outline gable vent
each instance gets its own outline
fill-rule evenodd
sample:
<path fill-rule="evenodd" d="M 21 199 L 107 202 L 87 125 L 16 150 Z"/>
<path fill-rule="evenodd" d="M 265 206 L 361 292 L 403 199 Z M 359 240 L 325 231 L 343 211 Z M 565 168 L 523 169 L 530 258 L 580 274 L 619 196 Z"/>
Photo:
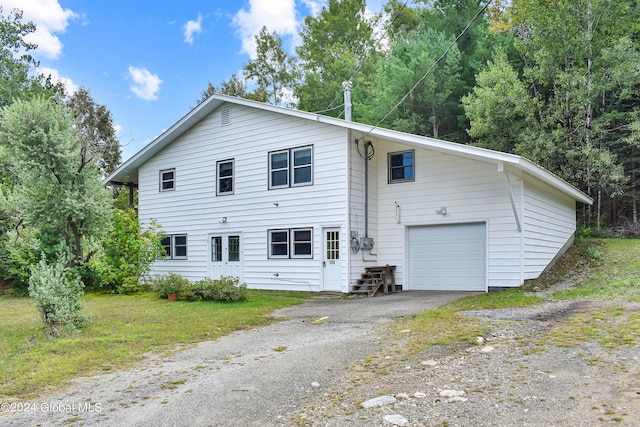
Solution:
<path fill-rule="evenodd" d="M 231 109 L 230 107 L 226 107 L 221 110 L 221 124 L 222 126 L 226 126 L 231 124 Z"/>

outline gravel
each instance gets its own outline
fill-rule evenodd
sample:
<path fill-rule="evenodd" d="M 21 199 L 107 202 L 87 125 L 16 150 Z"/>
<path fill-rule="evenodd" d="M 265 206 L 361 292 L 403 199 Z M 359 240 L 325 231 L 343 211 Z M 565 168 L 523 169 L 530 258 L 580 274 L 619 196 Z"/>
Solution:
<path fill-rule="evenodd" d="M 574 312 L 599 309 L 608 303 L 589 301 L 551 301 L 539 307 L 465 312 L 488 323 L 492 330 L 474 344 L 435 346 L 408 357 L 403 337 L 384 332 L 392 319 L 437 307 L 467 294 L 407 292 L 379 297 L 348 300 L 317 300 L 274 313 L 289 319 L 266 327 L 238 333 L 166 356 L 153 355 L 133 369 L 78 380 L 63 390 L 42 393 L 38 399 L 21 403 L 25 411 L 0 412 L 0 425 L 20 426 L 49 425 L 132 426 L 538 426 L 640 425 L 640 346 L 604 348 L 593 342 L 573 348 L 535 345 L 537 339 Z M 640 310 L 640 306 L 628 305 L 631 310 Z"/>

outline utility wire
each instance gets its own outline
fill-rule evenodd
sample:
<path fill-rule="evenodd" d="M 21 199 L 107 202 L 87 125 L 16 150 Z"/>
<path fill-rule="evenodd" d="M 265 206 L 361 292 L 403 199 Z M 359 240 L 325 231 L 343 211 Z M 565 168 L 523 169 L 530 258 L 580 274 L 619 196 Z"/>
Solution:
<path fill-rule="evenodd" d="M 432 65 L 427 71 L 401 99 L 397 104 L 364 135 L 361 137 L 363 138 L 370 134 L 374 130 L 379 127 L 381 123 L 385 121 L 387 117 L 395 111 L 426 78 L 439 63 L 449 52 L 457 42 L 466 32 L 480 15 L 486 10 L 493 0 L 488 0 L 486 4 L 479 10 L 462 31 L 450 44 L 445 51 Z"/>
<path fill-rule="evenodd" d="M 383 30 L 381 35 L 375 43 L 373 48 L 377 48 L 380 43 L 384 38 L 388 36 L 388 32 L 391 27 L 399 17 L 402 12 L 408 4 L 409 0 L 406 0 L 402 6 L 396 14 L 388 25 Z M 360 63 L 351 75 L 347 81 L 352 81 L 355 76 L 361 69 L 369 58 L 371 54 L 376 49 L 371 49 Z M 313 112 L 317 114 L 334 110 L 342 107 L 344 104 L 332 108 L 332 106 L 341 95 L 342 91 L 338 91 L 326 109 L 319 111 Z"/>

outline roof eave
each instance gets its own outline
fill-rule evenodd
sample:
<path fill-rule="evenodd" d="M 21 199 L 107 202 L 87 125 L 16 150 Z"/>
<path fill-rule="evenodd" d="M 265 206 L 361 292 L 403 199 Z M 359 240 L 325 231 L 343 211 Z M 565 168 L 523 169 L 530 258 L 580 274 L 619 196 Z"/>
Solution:
<path fill-rule="evenodd" d="M 530 161 L 520 156 L 427 137 L 414 135 L 364 124 L 302 111 L 290 109 L 236 97 L 214 94 L 197 106 L 172 126 L 124 163 L 104 180 L 105 184 L 114 181 L 137 183 L 139 166 L 176 139 L 204 117 L 212 112 L 225 102 L 241 105 L 323 123 L 348 129 L 364 135 L 424 147 L 438 151 L 497 164 L 503 162 L 514 166 L 544 181 L 571 196 L 577 201 L 590 205 L 594 202 L 590 197 L 555 175 Z"/>

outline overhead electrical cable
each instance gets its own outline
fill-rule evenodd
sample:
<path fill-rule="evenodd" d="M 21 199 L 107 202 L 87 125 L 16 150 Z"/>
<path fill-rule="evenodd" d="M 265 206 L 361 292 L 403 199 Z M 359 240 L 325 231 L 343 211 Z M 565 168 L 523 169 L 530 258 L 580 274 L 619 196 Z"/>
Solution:
<path fill-rule="evenodd" d="M 450 44 L 444 52 L 432 65 L 425 73 L 413 86 L 390 111 L 386 114 L 364 135 L 360 138 L 363 138 L 370 134 L 372 131 L 379 127 L 381 123 L 385 121 L 389 115 L 393 113 L 411 94 L 426 78 L 441 61 L 442 61 L 457 42 L 466 32 L 480 15 L 484 13 L 493 0 L 488 0 L 486 4 L 477 12 L 462 31 Z"/>

